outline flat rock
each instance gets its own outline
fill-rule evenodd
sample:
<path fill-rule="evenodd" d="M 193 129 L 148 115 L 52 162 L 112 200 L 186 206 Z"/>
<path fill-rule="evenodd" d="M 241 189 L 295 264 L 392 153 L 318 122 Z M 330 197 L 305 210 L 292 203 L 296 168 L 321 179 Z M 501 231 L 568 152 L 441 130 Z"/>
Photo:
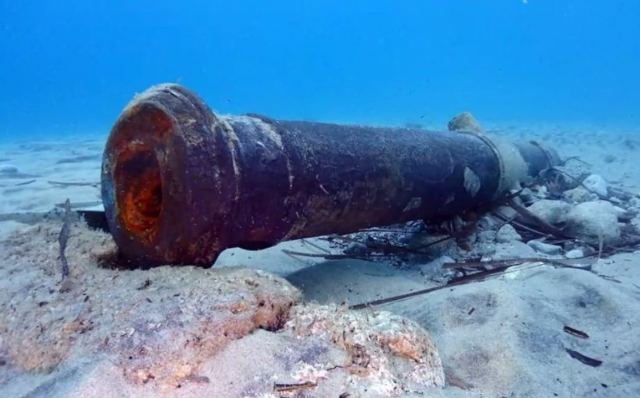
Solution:
<path fill-rule="evenodd" d="M 562 247 L 555 245 L 550 244 L 537 240 L 532 240 L 526 243 L 538 252 L 551 255 L 556 255 L 562 253 Z"/>
<path fill-rule="evenodd" d="M 448 263 L 452 263 L 456 262 L 454 259 L 448 256 L 442 256 L 426 263 L 420 265 L 420 272 L 428 278 L 440 280 L 445 273 L 443 271 L 443 265 Z"/>
<path fill-rule="evenodd" d="M 607 197 L 608 193 L 608 184 L 602 176 L 596 174 L 592 174 L 583 180 L 583 185 L 588 188 L 588 190 L 595 193 L 601 197 Z"/>
<path fill-rule="evenodd" d="M 594 193 L 589 191 L 581 186 L 575 188 L 564 192 L 563 195 L 566 199 L 574 203 L 579 203 L 591 201 L 598 199 L 598 195 Z"/>
<path fill-rule="evenodd" d="M 342 307 L 310 304 L 296 307 L 292 310 L 291 318 L 285 325 L 284 331 L 300 338 L 312 338 L 324 340 L 327 344 L 333 342 L 347 353 L 349 360 L 343 365 L 350 374 L 357 377 L 350 378 L 349 384 L 343 386 L 356 396 L 382 396 L 397 395 L 412 390 L 421 390 L 432 387 L 444 386 L 444 370 L 437 350 L 429 334 L 414 322 L 386 311 L 347 311 Z M 306 371 L 316 377 L 324 377 L 321 369 L 311 367 Z M 357 379 L 364 377 L 371 381 L 365 385 Z M 363 388 L 355 388 L 357 384 L 361 384 Z"/>
<path fill-rule="evenodd" d="M 497 237 L 495 231 L 491 230 L 483 230 L 476 233 L 477 241 L 481 243 L 488 244 L 495 242 Z"/>
<path fill-rule="evenodd" d="M 585 254 L 583 249 L 581 248 L 577 248 L 568 251 L 565 253 L 565 257 L 570 259 L 574 259 L 584 257 Z"/>
<path fill-rule="evenodd" d="M 72 226 L 72 237 L 67 250 L 70 272 L 67 282 L 71 287 L 68 293 L 61 289 L 57 242 L 60 224 L 52 222 L 38 225 L 15 235 L 3 242 L 0 260 L 4 277 L 0 279 L 0 333 L 2 345 L 8 352 L 10 364 L 25 371 L 50 372 L 71 357 L 94 357 L 99 354 L 109 356 L 131 383 L 146 383 L 152 380 L 159 385 L 176 386 L 197 372 L 202 362 L 222 349 L 229 341 L 240 338 L 259 328 L 274 329 L 281 327 L 291 306 L 299 300 L 300 292 L 284 280 L 262 271 L 239 268 L 207 269 L 192 267 L 160 267 L 145 271 L 125 271 L 97 267 L 98 262 L 108 261 L 115 248 L 111 238 L 104 233 L 90 230 L 80 223 Z"/>
<path fill-rule="evenodd" d="M 521 241 L 522 238 L 515 229 L 514 227 L 509 224 L 506 224 L 498 230 L 496 234 L 496 238 L 497 242 L 502 243 L 507 243 L 513 241 Z"/>
<path fill-rule="evenodd" d="M 571 208 L 569 204 L 560 200 L 554 200 L 544 199 L 534 203 L 526 209 L 528 210 L 540 218 L 550 224 L 557 224 L 565 222 L 567 214 Z"/>
<path fill-rule="evenodd" d="M 621 231 L 618 222 L 618 218 L 621 214 L 621 209 L 614 206 L 609 202 L 600 200 L 582 203 L 576 206 L 567 214 L 567 229 L 569 233 L 596 241 L 602 240 L 605 244 L 610 244 L 618 242 L 621 236 Z"/>
<path fill-rule="evenodd" d="M 508 243 L 499 243 L 495 245 L 494 253 L 489 257 L 494 260 L 505 259 L 524 258 L 528 258 L 535 257 L 536 253 L 534 249 L 528 245 L 520 241 L 512 241 Z"/>

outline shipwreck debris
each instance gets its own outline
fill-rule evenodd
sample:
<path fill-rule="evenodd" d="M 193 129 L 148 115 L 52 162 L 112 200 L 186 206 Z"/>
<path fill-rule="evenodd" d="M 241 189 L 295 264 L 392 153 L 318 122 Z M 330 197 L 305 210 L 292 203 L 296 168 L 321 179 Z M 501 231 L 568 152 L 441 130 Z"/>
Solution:
<path fill-rule="evenodd" d="M 555 152 L 534 142 L 511 143 L 463 128 L 452 132 L 437 132 L 408 128 L 380 128 L 309 122 L 274 120 L 260 115 L 220 116 L 213 113 L 194 93 L 179 85 L 165 84 L 153 87 L 135 98 L 124 111 L 112 129 L 103 157 L 102 196 L 111 233 L 123 254 L 135 262 L 150 264 L 191 264 L 210 265 L 225 248 L 261 249 L 285 240 L 330 234 L 347 234 L 365 228 L 422 219 L 429 220 L 444 218 L 487 205 L 509 194 L 514 185 L 531 179 L 561 162 Z"/>
<path fill-rule="evenodd" d="M 99 182 L 74 182 L 56 181 L 48 180 L 47 182 L 51 185 L 63 187 L 80 186 L 84 186 L 97 187 L 101 186 Z"/>
<path fill-rule="evenodd" d="M 586 333 L 582 331 L 566 325 L 563 327 L 563 331 L 569 334 L 582 339 L 588 339 L 589 335 Z"/>
<path fill-rule="evenodd" d="M 573 358 L 581 362 L 586 365 L 593 367 L 597 367 L 601 365 L 602 365 L 603 361 L 593 358 L 589 357 L 574 350 L 565 347 L 565 351 Z"/>
<path fill-rule="evenodd" d="M 313 388 L 317 387 L 317 383 L 311 382 L 305 382 L 301 383 L 274 383 L 273 390 L 276 392 L 292 392 L 307 389 Z"/>
<path fill-rule="evenodd" d="M 66 199 L 65 204 L 62 227 L 58 237 L 59 247 L 59 256 L 61 264 L 61 275 L 62 273 L 61 281 L 62 285 L 60 290 L 63 292 L 69 290 L 70 286 L 68 281 L 69 273 L 69 267 L 65 252 L 70 235 L 71 221 L 71 207 L 69 199 Z"/>

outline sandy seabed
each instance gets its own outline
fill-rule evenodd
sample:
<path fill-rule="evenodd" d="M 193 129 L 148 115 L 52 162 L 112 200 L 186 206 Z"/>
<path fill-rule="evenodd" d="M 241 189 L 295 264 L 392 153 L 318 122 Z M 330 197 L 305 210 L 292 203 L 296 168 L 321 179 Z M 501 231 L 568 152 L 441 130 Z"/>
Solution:
<path fill-rule="evenodd" d="M 289 256 L 282 248 L 317 254 L 338 249 L 322 239 L 288 242 L 262 251 L 226 250 L 211 270 L 193 267 L 159 267 L 148 271 L 111 268 L 115 247 L 108 233 L 89 229 L 81 220 L 73 220 L 67 253 L 71 272 L 67 285 L 61 286 L 57 235 L 63 222 L 59 211 L 50 211 L 68 198 L 80 209 L 101 209 L 99 179 L 104 138 L 83 138 L 0 143 L 0 397 L 90 396 L 340 397 L 416 396 L 439 397 L 615 397 L 640 395 L 640 250 L 619 253 L 594 261 L 591 271 L 525 263 L 489 280 L 450 288 L 365 310 L 349 310 L 344 306 L 437 286 L 447 277 L 441 263 L 460 260 L 461 248 L 440 248 L 433 256 L 403 261 L 324 260 L 320 258 Z M 640 130 L 544 126 L 496 127 L 493 132 L 512 139 L 535 139 L 553 146 L 564 158 L 576 156 L 588 164 L 580 167 L 605 178 L 609 186 L 640 195 Z M 565 260 L 573 247 L 547 252 L 512 235 L 499 237 L 496 230 L 493 235 L 478 233 L 472 248 L 486 258 L 540 257 Z M 627 228 L 640 227 L 640 200 L 614 204 L 625 211 Z"/>

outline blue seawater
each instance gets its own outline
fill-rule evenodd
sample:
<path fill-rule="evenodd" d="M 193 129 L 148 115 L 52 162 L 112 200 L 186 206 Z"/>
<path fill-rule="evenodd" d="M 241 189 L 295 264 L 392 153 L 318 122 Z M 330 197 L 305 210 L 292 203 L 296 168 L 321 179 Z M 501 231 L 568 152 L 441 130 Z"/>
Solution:
<path fill-rule="evenodd" d="M 483 121 L 514 122 L 593 123 L 630 126 L 640 122 L 640 0 L 453 0 L 384 0 L 195 1 L 139 0 L 0 0 L 0 138 L 94 133 L 106 135 L 119 113 L 134 93 L 160 82 L 179 82 L 198 92 L 215 110 L 226 113 L 256 112 L 279 118 L 399 125 L 411 123 L 442 127 L 449 117 L 465 109 L 473 112 Z"/>

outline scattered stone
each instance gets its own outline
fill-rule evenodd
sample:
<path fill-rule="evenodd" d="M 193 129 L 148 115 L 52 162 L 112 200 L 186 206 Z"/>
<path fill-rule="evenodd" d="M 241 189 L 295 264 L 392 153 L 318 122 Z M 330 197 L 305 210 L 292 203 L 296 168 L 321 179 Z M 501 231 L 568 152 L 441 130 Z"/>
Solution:
<path fill-rule="evenodd" d="M 598 200 L 582 203 L 576 206 L 567 214 L 567 230 L 574 235 L 591 239 L 597 242 L 601 239 L 605 244 L 612 244 L 618 242 L 621 236 L 621 231 L 618 223 L 618 219 L 621 209 L 617 208 L 607 201 Z"/>
<path fill-rule="evenodd" d="M 503 223 L 503 221 L 499 219 L 492 215 L 484 215 L 478 220 L 477 225 L 478 229 L 484 230 L 488 230 L 495 229 L 496 226 L 504 224 Z"/>
<path fill-rule="evenodd" d="M 343 306 L 307 304 L 294 307 L 291 312 L 291 318 L 285 325 L 284 331 L 300 338 L 313 338 L 331 342 L 348 353 L 348 361 L 341 366 L 351 374 L 369 379 L 371 384 L 365 386 L 367 390 L 359 391 L 357 396 L 365 395 L 368 389 L 375 396 L 388 396 L 412 389 L 420 390 L 429 387 L 444 386 L 444 371 L 439 354 L 429 334 L 414 322 L 386 311 L 347 311 Z"/>
<path fill-rule="evenodd" d="M 428 278 L 435 281 L 440 281 L 445 278 L 447 273 L 443 272 L 442 265 L 449 263 L 455 263 L 456 261 L 452 258 L 448 256 L 442 256 L 425 264 L 420 265 L 420 270 L 423 275 Z"/>
<path fill-rule="evenodd" d="M 571 205 L 561 200 L 555 200 L 543 199 L 531 205 L 527 209 L 540 218 L 550 224 L 558 224 L 566 222 L 567 213 L 571 210 Z"/>
<path fill-rule="evenodd" d="M 477 238 L 477 242 L 482 243 L 488 244 L 492 243 L 496 241 L 496 232 L 492 230 L 483 230 L 476 233 Z"/>
<path fill-rule="evenodd" d="M 592 174 L 585 179 L 583 183 L 589 190 L 595 193 L 601 197 L 606 197 L 608 194 L 608 185 L 602 176 L 596 174 Z"/>
<path fill-rule="evenodd" d="M 536 253 L 534 249 L 522 242 L 518 241 L 512 241 L 508 243 L 497 243 L 495 246 L 495 250 L 492 256 L 483 258 L 483 260 L 490 260 L 488 259 L 496 260 L 503 259 L 526 258 L 535 257 Z"/>
<path fill-rule="evenodd" d="M 584 257 L 585 254 L 583 249 L 581 248 L 578 248 L 567 251 L 565 254 L 565 257 L 569 259 L 573 259 L 580 258 Z"/>
<path fill-rule="evenodd" d="M 547 187 L 544 185 L 539 185 L 535 187 L 534 191 L 539 198 L 543 199 L 549 196 L 549 193 Z"/>
<path fill-rule="evenodd" d="M 497 242 L 502 243 L 506 243 L 514 241 L 521 241 L 522 238 L 515 229 L 514 227 L 509 224 L 506 224 L 498 230 L 496 234 L 496 238 Z"/>
<path fill-rule="evenodd" d="M 527 205 L 529 205 L 535 202 L 540 199 L 541 199 L 537 193 L 538 192 L 534 192 L 529 188 L 527 187 L 522 189 L 519 195 L 520 199 Z"/>
<path fill-rule="evenodd" d="M 535 250 L 542 253 L 552 255 L 556 255 L 562 253 L 562 248 L 559 246 L 550 244 L 537 240 L 532 240 L 526 243 Z"/>
<path fill-rule="evenodd" d="M 503 218 L 508 219 L 512 219 L 518 215 L 518 214 L 512 207 L 508 206 L 500 206 L 495 209 L 495 213 L 501 215 L 502 217 Z M 499 219 L 495 221 L 495 225 L 501 225 L 504 221 L 501 219 Z"/>
<path fill-rule="evenodd" d="M 463 112 L 451 119 L 448 123 L 448 131 L 469 131 L 478 133 L 483 131 L 483 130 L 473 115 L 469 112 Z"/>
<path fill-rule="evenodd" d="M 617 157 L 611 154 L 606 154 L 603 159 L 605 163 L 613 163 L 617 158 Z"/>
<path fill-rule="evenodd" d="M 594 193 L 589 191 L 583 187 L 580 186 L 573 189 L 565 191 L 563 195 L 568 201 L 575 203 L 581 203 L 596 200 L 600 198 Z"/>

